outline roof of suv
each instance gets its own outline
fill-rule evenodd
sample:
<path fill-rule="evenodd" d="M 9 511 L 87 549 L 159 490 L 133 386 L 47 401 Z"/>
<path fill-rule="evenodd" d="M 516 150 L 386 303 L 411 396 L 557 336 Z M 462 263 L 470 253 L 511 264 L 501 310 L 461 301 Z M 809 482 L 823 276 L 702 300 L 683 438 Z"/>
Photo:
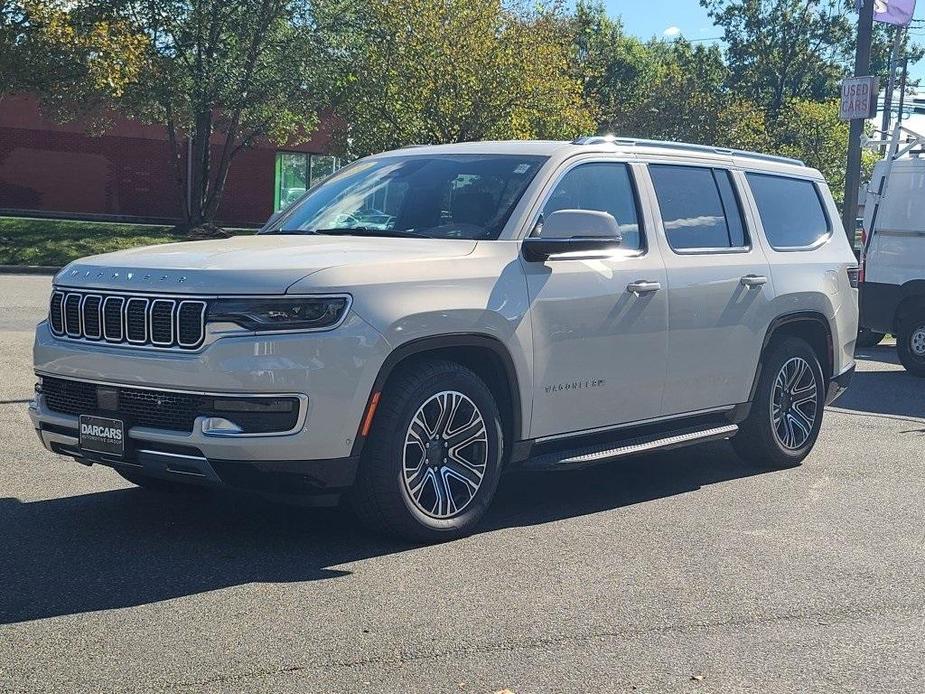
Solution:
<path fill-rule="evenodd" d="M 686 143 L 606 136 L 591 136 L 569 141 L 543 140 L 480 141 L 438 145 L 414 145 L 375 156 L 403 154 L 408 155 L 467 154 L 502 154 L 555 157 L 561 159 L 577 154 L 588 152 L 617 153 L 631 156 L 644 155 L 678 158 L 691 158 L 713 160 L 727 164 L 735 164 L 743 167 L 786 172 L 815 177 L 816 172 L 799 160 L 768 154 Z"/>

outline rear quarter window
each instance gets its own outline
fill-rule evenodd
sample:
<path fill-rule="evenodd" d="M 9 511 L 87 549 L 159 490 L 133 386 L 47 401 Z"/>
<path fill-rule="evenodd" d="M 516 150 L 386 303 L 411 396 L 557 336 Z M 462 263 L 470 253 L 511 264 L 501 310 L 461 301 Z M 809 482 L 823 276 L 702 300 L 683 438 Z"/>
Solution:
<path fill-rule="evenodd" d="M 811 248 L 829 235 L 832 230 L 830 221 L 825 211 L 818 188 L 813 181 L 776 175 L 747 173 L 746 176 L 758 209 L 759 216 L 768 242 L 775 250 Z"/>

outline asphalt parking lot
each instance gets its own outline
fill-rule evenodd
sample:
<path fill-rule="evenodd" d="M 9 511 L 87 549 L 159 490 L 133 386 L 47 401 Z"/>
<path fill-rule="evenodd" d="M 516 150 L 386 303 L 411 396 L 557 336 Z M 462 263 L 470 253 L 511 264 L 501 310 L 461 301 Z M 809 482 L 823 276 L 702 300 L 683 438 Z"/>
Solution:
<path fill-rule="evenodd" d="M 925 383 L 904 373 L 889 346 L 862 351 L 853 388 L 827 413 L 817 448 L 801 468 L 769 473 L 740 462 L 725 443 L 661 454 L 585 471 L 507 476 L 481 533 L 462 541 L 418 548 L 368 536 L 341 511 L 309 511 L 224 493 L 160 496 L 132 487 L 107 468 L 81 466 L 40 449 L 25 411 L 32 390 L 31 329 L 45 311 L 49 277 L 0 276 L 0 560 L 0 692 L 152 691 L 397 692 L 530 692 L 925 691 Z"/>

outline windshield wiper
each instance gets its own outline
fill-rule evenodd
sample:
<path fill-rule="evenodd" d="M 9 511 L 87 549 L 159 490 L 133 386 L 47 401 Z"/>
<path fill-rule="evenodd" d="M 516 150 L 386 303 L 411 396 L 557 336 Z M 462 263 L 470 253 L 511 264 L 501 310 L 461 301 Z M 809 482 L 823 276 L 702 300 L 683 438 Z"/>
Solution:
<path fill-rule="evenodd" d="M 324 235 L 343 235 L 370 236 L 391 237 L 398 238 L 402 237 L 433 238 L 429 236 L 413 230 L 402 230 L 404 231 L 381 229 L 377 229 L 366 227 L 335 227 L 309 230 L 305 233 Z"/>

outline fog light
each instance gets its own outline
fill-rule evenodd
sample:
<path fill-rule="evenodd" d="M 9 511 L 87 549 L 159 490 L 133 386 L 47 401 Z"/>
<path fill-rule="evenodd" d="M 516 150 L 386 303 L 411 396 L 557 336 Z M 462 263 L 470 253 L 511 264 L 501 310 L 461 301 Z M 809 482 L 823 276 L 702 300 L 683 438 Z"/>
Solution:
<path fill-rule="evenodd" d="M 216 412 L 283 413 L 292 412 L 297 405 L 298 400 L 291 398 L 255 398 L 240 399 L 224 398 L 217 398 L 213 401 L 212 410 Z"/>
<path fill-rule="evenodd" d="M 243 432 L 242 428 L 230 420 L 220 417 L 208 417 L 203 419 L 201 427 L 203 434 L 208 435 L 230 435 L 239 434 Z"/>

